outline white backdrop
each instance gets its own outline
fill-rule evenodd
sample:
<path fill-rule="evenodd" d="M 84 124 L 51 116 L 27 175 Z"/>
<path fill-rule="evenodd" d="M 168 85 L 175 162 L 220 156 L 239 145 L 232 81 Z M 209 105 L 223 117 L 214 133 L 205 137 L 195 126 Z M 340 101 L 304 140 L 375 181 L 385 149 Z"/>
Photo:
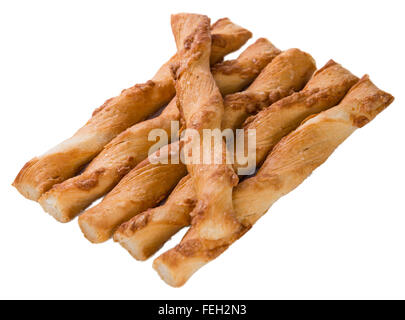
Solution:
<path fill-rule="evenodd" d="M 1 121 L 2 147 L 0 173 L 1 202 L 0 227 L 0 298 L 54 298 L 197 299 L 344 298 L 405 298 L 405 279 L 404 136 L 404 29 L 404 1 L 199 1 L 1 1 L 0 8 L 0 100 L 3 115 Z M 298 188 L 275 204 L 264 218 L 246 235 L 216 260 L 202 269 L 181 289 L 173 289 L 162 282 L 151 267 L 152 260 L 143 263 L 133 260 L 126 251 L 113 242 L 97 245 L 90 244 L 81 234 L 76 220 L 68 224 L 60 224 L 43 212 L 39 205 L 22 197 L 10 184 L 25 162 L 69 136 L 87 120 L 94 109 L 126 87 L 148 80 L 176 49 L 170 27 L 170 14 L 182 11 L 208 14 L 213 20 L 226 16 L 255 33 L 253 38 L 266 37 L 281 49 L 297 47 L 312 54 L 320 68 L 330 57 L 359 76 L 368 73 L 376 84 L 396 97 L 396 101 L 374 121 L 354 134 L 333 154 L 331 158 Z M 164 248 L 171 248 L 180 238 L 179 234 Z"/>

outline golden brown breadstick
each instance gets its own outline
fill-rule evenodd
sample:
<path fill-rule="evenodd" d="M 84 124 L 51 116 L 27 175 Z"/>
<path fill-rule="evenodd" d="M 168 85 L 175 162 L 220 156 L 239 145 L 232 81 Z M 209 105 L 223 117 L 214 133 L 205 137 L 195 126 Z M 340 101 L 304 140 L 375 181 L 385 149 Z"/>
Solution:
<path fill-rule="evenodd" d="M 299 89 L 304 87 L 311 74 L 315 69 L 314 60 L 310 55 L 297 49 L 292 49 L 282 53 L 275 58 L 270 64 L 278 67 L 267 66 L 263 71 L 270 76 L 262 76 L 258 77 L 251 86 L 258 88 L 268 88 L 274 92 L 279 91 L 286 94 L 295 88 Z M 120 209 L 118 213 L 113 209 L 115 202 L 119 202 L 136 197 L 140 200 L 139 195 L 128 193 L 126 188 L 122 188 L 122 192 L 118 192 L 121 188 L 121 184 L 127 183 L 133 185 L 133 191 L 141 187 L 135 175 L 136 171 L 132 170 L 127 176 L 131 177 L 120 182 L 115 188 L 114 197 L 106 196 L 101 203 L 83 213 L 79 220 L 79 225 L 86 224 L 86 227 L 82 229 L 86 237 L 93 242 L 102 242 L 107 240 L 119 225 L 110 224 L 107 215 L 121 216 L 121 223 L 142 212 L 143 211 L 135 211 L 133 207 L 128 206 L 127 211 Z M 233 117 L 232 112 L 238 112 L 244 106 L 236 103 L 234 108 L 232 105 L 225 105 L 225 113 L 224 118 L 234 119 L 235 123 L 227 122 L 228 127 L 222 127 L 224 130 L 228 128 L 233 129 L 237 128 L 240 117 Z M 167 164 L 154 164 L 162 170 L 167 170 L 169 176 L 173 174 L 172 170 L 177 170 L 181 173 L 185 173 L 185 165 L 183 169 L 176 165 L 172 166 L 170 162 Z M 154 180 L 156 184 L 166 183 L 171 184 L 169 188 L 174 188 L 178 181 L 163 178 L 160 180 Z M 152 183 L 148 184 L 150 194 L 157 192 Z M 150 203 L 149 208 L 157 204 L 146 198 L 141 201 Z M 267 91 L 256 91 L 250 90 L 247 94 L 252 96 L 253 92 L 258 93 L 263 92 L 264 95 Z M 259 84 L 266 81 L 272 82 L 272 87 Z M 93 227 L 95 229 L 90 232 L 86 231 Z M 160 197 L 164 197 L 168 194 L 161 194 Z M 290 77 L 286 77 L 285 74 L 290 74 Z M 96 233 L 100 236 L 93 237 Z M 102 211 L 102 215 L 97 213 Z M 103 230 L 98 233 L 98 229 Z M 243 114 L 249 114 L 249 111 Z M 283 88 L 280 90 L 276 89 Z"/>
<path fill-rule="evenodd" d="M 262 216 L 277 199 L 293 190 L 303 181 L 319 166 L 324 163 L 334 150 L 352 133 L 358 128 L 364 126 L 389 105 L 394 100 L 391 95 L 380 90 L 365 76 L 352 88 L 340 104 L 330 109 L 308 119 L 301 126 L 279 142 L 255 176 L 240 183 L 234 191 L 233 200 L 238 221 L 248 229 Z M 154 261 L 154 267 L 165 282 L 173 286 L 182 286 L 196 269 L 183 268 L 185 264 L 189 264 L 189 256 L 193 257 L 193 263 L 200 267 L 217 257 L 219 252 L 223 252 L 234 241 L 230 241 L 219 248 L 212 247 L 213 255 L 208 254 L 197 246 L 185 248 L 179 246 L 163 254 Z"/>
<path fill-rule="evenodd" d="M 234 217 L 232 198 L 233 187 L 238 183 L 238 178 L 230 165 L 226 163 L 224 142 L 222 141 L 223 146 L 218 150 L 211 151 L 210 164 L 204 163 L 201 156 L 199 163 L 187 164 L 187 169 L 191 177 L 196 195 L 197 202 L 192 214 L 193 218 L 192 225 L 177 247 L 166 254 L 167 263 L 160 263 L 155 265 L 160 275 L 169 283 L 176 284 L 195 272 L 201 265 L 203 261 L 201 257 L 208 256 L 212 259 L 219 255 L 226 247 L 228 243 L 232 243 L 246 231 L 244 226 Z M 209 71 L 209 61 L 210 39 L 208 29 L 209 19 L 205 16 L 185 14 L 172 15 L 172 29 L 175 37 L 179 55 L 178 65 L 175 69 L 177 99 L 183 113 L 187 128 L 196 130 L 202 138 L 204 129 L 220 129 L 223 112 L 223 105 L 219 92 Z M 195 151 L 197 146 L 204 152 L 202 139 L 185 140 L 185 148 L 190 144 Z M 219 152 L 222 161 L 215 163 L 214 158 Z"/>
<path fill-rule="evenodd" d="M 80 169 L 100 152 L 104 146 L 122 131 L 152 114 L 171 100 L 175 94 L 174 85 L 170 72 L 170 65 L 178 59 L 176 55 L 163 65 L 151 80 L 143 84 L 139 84 L 125 90 L 117 97 L 107 100 L 100 108 L 96 109 L 89 121 L 71 137 L 39 157 L 32 159 L 20 171 L 13 184 L 24 197 L 37 201 L 41 195 L 55 185 L 75 175 Z M 249 31 L 234 24 L 228 19 L 222 19 L 212 26 L 213 42 L 213 48 L 211 62 L 215 63 L 222 60 L 223 56 L 240 48 L 252 35 Z"/>
<path fill-rule="evenodd" d="M 149 132 L 154 129 L 166 130 L 167 135 L 171 138 L 171 121 L 179 120 L 180 115 L 174 98 L 165 109 L 162 114 L 157 117 L 137 124 L 129 128 L 120 134 L 104 147 L 103 151 L 91 162 L 84 172 L 55 186 L 41 196 L 39 202 L 45 210 L 61 222 L 68 222 L 98 198 L 110 191 L 121 179 L 127 173 L 139 163 L 146 158 L 150 149 L 156 142 L 147 139 Z M 281 52 L 265 38 L 258 40 L 247 48 L 237 59 L 216 64 L 212 69 L 213 76 L 222 94 L 238 91 L 254 80 L 263 68 Z"/>
<path fill-rule="evenodd" d="M 212 43 L 210 59 L 210 64 L 213 65 L 223 60 L 224 56 L 239 49 L 252 37 L 252 33 L 248 30 L 234 23 L 228 18 L 221 18 L 212 25 L 210 29 L 212 39 Z"/>
<path fill-rule="evenodd" d="M 260 165 L 269 152 L 280 139 L 298 126 L 308 116 L 334 106 L 343 98 L 346 93 L 359 79 L 338 64 L 331 60 L 313 76 L 302 91 L 280 100 L 251 118 L 245 124 L 243 128 L 247 138 L 247 130 L 256 130 L 256 166 Z M 163 205 L 146 211 L 120 226 L 114 235 L 114 239 L 127 248 L 136 259 L 144 260 L 157 251 L 175 232 L 188 225 L 189 215 L 193 208 L 196 201 L 191 180 L 184 177 L 181 182 L 181 188 L 175 188 L 167 200 Z M 235 161 L 235 168 L 245 166 Z M 244 146 L 246 151 L 249 142 L 245 140 Z"/>

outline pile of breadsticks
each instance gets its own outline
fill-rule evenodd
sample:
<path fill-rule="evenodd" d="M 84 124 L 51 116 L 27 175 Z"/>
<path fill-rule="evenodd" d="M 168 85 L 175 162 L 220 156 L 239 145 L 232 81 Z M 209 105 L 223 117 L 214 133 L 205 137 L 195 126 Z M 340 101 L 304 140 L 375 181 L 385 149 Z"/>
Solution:
<path fill-rule="evenodd" d="M 177 14 L 172 16 L 171 25 L 178 51 L 162 66 L 151 80 L 125 90 L 118 96 L 108 100 L 94 112 L 90 120 L 72 136 L 44 154 L 29 161 L 20 171 L 13 184 L 26 198 L 38 201 L 45 211 L 61 222 L 67 222 L 79 215 L 79 225 L 86 238 L 95 243 L 104 242 L 112 237 L 139 260 L 145 260 L 155 253 L 180 229 L 191 226 L 179 245 L 157 257 L 153 266 L 164 281 L 173 286 L 181 286 L 201 267 L 218 256 L 253 226 L 275 201 L 295 188 L 329 157 L 336 147 L 355 131 L 372 120 L 393 101 L 393 97 L 375 86 L 366 75 L 360 79 L 332 60 L 316 71 L 315 61 L 309 54 L 297 49 L 281 51 L 266 39 L 261 38 L 247 48 L 235 60 L 223 61 L 224 56 L 241 48 L 252 35 L 249 31 L 226 19 L 221 19 L 211 25 L 208 16 L 193 14 Z M 180 154 L 185 148 L 196 141 L 173 139 L 154 153 L 147 155 L 154 142 L 147 138 L 152 129 L 162 129 L 171 137 L 177 137 L 180 132 L 173 132 L 172 121 L 181 121 L 181 130 L 191 128 L 202 134 L 204 129 L 242 129 L 246 140 L 250 129 L 256 132 L 255 156 L 256 174 L 238 182 L 237 169 L 245 165 L 237 162 L 231 165 L 224 161 L 211 164 L 153 161 L 163 156 Z M 104 196 L 103 201 L 88 209 L 94 201 Z M 214 156 L 225 157 L 224 147 Z M 162 110 L 158 116 L 150 117 Z"/>

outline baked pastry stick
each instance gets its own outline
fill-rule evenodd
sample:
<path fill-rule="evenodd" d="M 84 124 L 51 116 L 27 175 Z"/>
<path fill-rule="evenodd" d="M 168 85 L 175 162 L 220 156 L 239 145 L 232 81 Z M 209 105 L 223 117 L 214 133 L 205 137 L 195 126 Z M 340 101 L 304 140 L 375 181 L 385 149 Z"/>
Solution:
<path fill-rule="evenodd" d="M 235 189 L 233 195 L 234 208 L 237 219 L 247 230 L 267 211 L 274 202 L 297 187 L 302 182 L 319 166 L 324 162 L 341 143 L 357 129 L 365 125 L 390 104 L 394 100 L 391 95 L 380 90 L 365 76 L 352 88 L 340 104 L 308 119 L 298 128 L 280 141 L 266 160 L 255 176 L 240 183 Z M 218 256 L 217 251 L 223 252 L 235 239 L 218 248 L 214 248 L 212 256 L 202 252 L 198 246 L 190 247 L 185 251 L 182 247 L 177 247 L 163 254 L 154 261 L 154 267 L 165 282 L 173 286 L 182 286 L 191 275 L 190 269 L 182 267 L 191 257 L 199 268 Z M 182 252 L 182 260 L 178 260 L 177 255 Z"/>
<path fill-rule="evenodd" d="M 317 71 L 302 91 L 282 99 L 261 111 L 247 120 L 243 127 L 245 140 L 244 144 L 245 154 L 248 154 L 248 130 L 256 130 L 256 159 L 247 163 L 253 163 L 258 167 L 263 161 L 267 155 L 280 139 L 297 127 L 308 116 L 334 106 L 342 99 L 347 92 L 359 79 L 340 65 L 331 60 L 322 68 Z M 120 226 L 114 234 L 114 240 L 118 242 L 129 251 L 132 256 L 139 260 L 145 260 L 153 254 L 172 236 L 181 229 L 190 224 L 190 213 L 194 208 L 196 200 L 191 179 L 187 176 L 181 180 L 163 205 L 143 212 Z M 235 161 L 234 169 L 245 168 L 246 164 Z"/>
<path fill-rule="evenodd" d="M 169 102 L 175 95 L 174 83 L 170 73 L 170 65 L 178 59 L 176 55 L 163 65 L 151 80 L 143 84 L 138 84 L 124 91 L 117 97 L 107 100 L 102 106 L 95 110 L 90 120 L 71 137 L 39 157 L 37 157 L 26 163 L 17 176 L 13 184 L 24 197 L 37 201 L 41 195 L 53 186 L 75 175 L 78 171 L 101 151 L 104 146 L 125 129 L 144 119 L 155 112 Z M 213 36 L 211 63 L 219 62 L 227 54 L 240 48 L 252 35 L 249 31 L 234 24 L 228 19 L 221 19 L 212 26 L 211 32 Z"/>
<path fill-rule="evenodd" d="M 212 141 L 207 143 L 211 146 L 208 162 L 202 157 L 206 156 L 204 146 L 207 141 L 193 138 L 185 141 L 185 148 L 189 147 L 193 150 L 201 150 L 197 164 L 193 158 L 192 164 L 187 164 L 187 169 L 191 177 L 196 195 L 197 203 L 192 213 L 193 219 L 190 228 L 177 247 L 167 255 L 169 261 L 185 274 L 193 274 L 201 265 L 201 257 L 214 257 L 220 254 L 226 244 L 235 241 L 246 231 L 244 226 L 234 217 L 232 198 L 233 187 L 237 185 L 239 179 L 226 159 L 226 147 L 224 141 L 218 149 Z M 184 14 L 172 15 L 172 28 L 175 38 L 180 58 L 173 71 L 176 82 L 176 89 L 179 105 L 185 120 L 187 129 L 194 129 L 202 138 L 204 129 L 220 129 L 223 112 L 223 105 L 221 97 L 210 73 L 208 60 L 210 47 L 210 39 L 208 30 L 209 20 L 206 16 Z M 166 268 L 167 264 L 159 264 L 155 266 L 161 275 L 168 278 L 168 282 L 173 282 L 171 270 Z M 191 26 L 195 27 L 194 32 L 189 32 Z"/>
<path fill-rule="evenodd" d="M 111 190 L 121 179 L 127 173 L 139 163 L 146 158 L 150 149 L 156 143 L 148 138 L 149 132 L 154 129 L 164 130 L 169 137 L 177 132 L 171 132 L 171 121 L 177 121 L 181 118 L 174 98 L 159 116 L 139 123 L 129 128 L 120 134 L 104 147 L 103 151 L 95 158 L 81 174 L 56 185 L 40 197 L 39 202 L 45 210 L 61 222 L 68 222 L 97 199 Z M 266 65 L 281 52 L 266 39 L 261 38 L 247 48 L 237 59 L 218 63 L 212 67 L 212 73 L 220 91 L 224 94 L 236 92 L 244 88 L 252 82 Z"/>
<path fill-rule="evenodd" d="M 186 166 L 179 166 L 168 161 L 168 164 L 154 164 L 153 168 L 161 173 L 158 180 L 154 175 L 150 176 L 147 184 L 140 178 L 135 177 L 140 173 L 135 169 L 127 174 L 114 189 L 114 195 L 108 194 L 101 203 L 86 211 L 79 217 L 79 224 L 86 238 L 93 242 L 102 242 L 108 240 L 116 228 L 122 223 L 147 209 L 157 205 L 156 199 L 163 199 L 175 187 L 178 182 L 186 173 Z M 282 92 L 286 94 L 294 90 L 299 90 L 304 87 L 311 75 L 315 69 L 314 59 L 308 54 L 297 49 L 291 49 L 280 54 L 263 70 L 258 78 L 250 85 L 259 88 L 265 88 L 267 93 L 276 92 Z M 225 96 L 225 112 L 222 124 L 222 129 L 236 129 L 239 125 L 240 117 L 233 117 L 232 112 L 240 112 L 241 108 L 247 107 L 251 108 L 243 113 L 247 115 L 255 111 L 251 106 L 261 107 L 261 103 L 243 105 L 238 103 L 238 99 L 230 99 L 236 106 L 228 105 Z M 173 177 L 173 171 L 178 170 L 177 180 L 164 178 L 163 170 L 167 171 L 168 176 Z M 166 184 L 168 192 L 159 194 L 162 190 L 160 184 Z M 234 123 L 227 122 L 229 127 L 224 127 L 224 119 L 234 119 Z M 259 84 L 263 82 L 273 83 L 271 87 Z M 115 203 L 123 203 L 127 204 L 118 207 Z M 253 89 L 248 92 L 252 97 Z M 138 193 L 141 188 L 146 192 Z M 159 185 L 157 189 L 154 184 Z"/>

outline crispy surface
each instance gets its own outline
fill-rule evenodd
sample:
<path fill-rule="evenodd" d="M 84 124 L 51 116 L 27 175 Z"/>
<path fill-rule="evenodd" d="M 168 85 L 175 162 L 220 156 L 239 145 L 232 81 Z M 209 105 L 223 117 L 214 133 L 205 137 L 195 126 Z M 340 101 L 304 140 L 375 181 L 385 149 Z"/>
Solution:
<path fill-rule="evenodd" d="M 314 75 L 302 91 L 280 100 L 262 111 L 245 123 L 243 130 L 256 129 L 256 165 L 258 166 L 262 163 L 269 152 L 280 139 L 298 126 L 308 116 L 334 106 L 343 98 L 346 93 L 359 79 L 338 64 L 330 61 Z M 129 252 L 136 257 L 136 253 L 142 253 L 139 259 L 145 259 L 154 253 L 153 249 L 159 249 L 164 243 L 158 243 L 158 239 L 167 241 L 176 231 L 189 224 L 178 225 L 176 229 L 171 228 L 171 220 L 180 221 L 185 223 L 189 221 L 188 217 L 194 206 L 184 206 L 183 203 L 197 203 L 191 180 L 183 177 L 182 187 L 173 191 L 165 204 L 150 210 L 131 219 L 131 222 L 122 226 L 117 230 L 115 239 L 124 243 L 131 249 L 136 248 L 136 252 Z M 155 235 L 155 232 L 162 232 L 166 236 Z M 235 167 L 244 167 L 236 162 Z M 144 215 L 149 217 L 146 224 Z M 249 144 L 245 140 L 245 150 Z M 153 246 L 149 244 L 151 241 Z"/>
<path fill-rule="evenodd" d="M 54 185 L 74 176 L 80 169 L 100 152 L 104 146 L 125 129 L 144 119 L 155 112 L 169 102 L 175 95 L 174 83 L 170 73 L 170 65 L 178 59 L 176 55 L 163 65 L 151 80 L 143 84 L 138 84 L 124 91 L 118 96 L 108 100 L 100 107 L 94 111 L 93 115 L 89 121 L 71 137 L 39 157 L 34 158 L 23 167 L 17 176 L 13 184 L 24 197 L 37 201 L 42 194 L 47 191 Z M 223 56 L 240 48 L 252 35 L 249 31 L 234 24 L 228 19 L 222 19 L 212 26 L 213 40 L 213 55 L 210 60 L 214 63 L 221 61 Z"/>
<path fill-rule="evenodd" d="M 223 18 L 218 20 L 211 26 L 210 31 L 212 39 L 212 46 L 210 58 L 210 63 L 215 64 L 222 61 L 224 56 L 229 53 L 236 51 L 240 48 L 252 37 L 252 33 L 248 30 L 234 23 L 228 18 Z"/>
<path fill-rule="evenodd" d="M 202 163 L 202 155 L 199 163 L 187 164 L 187 169 L 192 179 L 194 188 L 196 193 L 197 203 L 193 213 L 192 225 L 178 246 L 168 251 L 155 262 L 154 267 L 165 281 L 173 285 L 182 284 L 204 263 L 207 257 L 215 256 L 220 253 L 218 249 L 225 243 L 233 240 L 245 231 L 243 227 L 234 217 L 232 199 L 232 189 L 238 183 L 238 179 L 231 166 L 225 163 L 225 145 L 222 140 L 222 149 L 212 152 L 210 164 Z M 176 83 L 177 100 L 185 120 L 187 128 L 196 130 L 202 138 L 204 129 L 220 129 L 224 110 L 222 98 L 209 69 L 209 57 L 211 46 L 211 41 L 208 28 L 210 20 L 206 16 L 187 14 L 172 15 L 172 28 L 176 41 L 178 52 L 180 58 L 174 68 Z M 191 145 L 193 151 L 196 145 L 203 151 L 203 141 L 194 139 L 184 141 L 185 148 Z M 219 155 L 222 159 L 221 163 L 213 161 L 218 152 L 223 153 Z M 166 270 L 167 266 L 171 266 L 171 270 Z"/>
<path fill-rule="evenodd" d="M 57 185 L 41 196 L 39 202 L 45 210 L 61 222 L 69 221 L 91 204 L 95 200 L 110 191 L 122 178 L 126 174 L 139 163 L 146 158 L 150 149 L 156 142 L 148 140 L 148 135 L 151 130 L 158 129 L 166 131 L 169 137 L 171 136 L 171 121 L 179 120 L 180 116 L 174 98 L 160 115 L 155 118 L 141 122 L 129 128 L 120 134 L 104 147 L 103 151 L 90 163 L 84 172 Z M 236 91 L 250 83 L 260 72 L 280 51 L 267 40 L 262 38 L 247 48 L 237 59 L 216 64 L 212 69 L 213 76 L 222 94 Z"/>

